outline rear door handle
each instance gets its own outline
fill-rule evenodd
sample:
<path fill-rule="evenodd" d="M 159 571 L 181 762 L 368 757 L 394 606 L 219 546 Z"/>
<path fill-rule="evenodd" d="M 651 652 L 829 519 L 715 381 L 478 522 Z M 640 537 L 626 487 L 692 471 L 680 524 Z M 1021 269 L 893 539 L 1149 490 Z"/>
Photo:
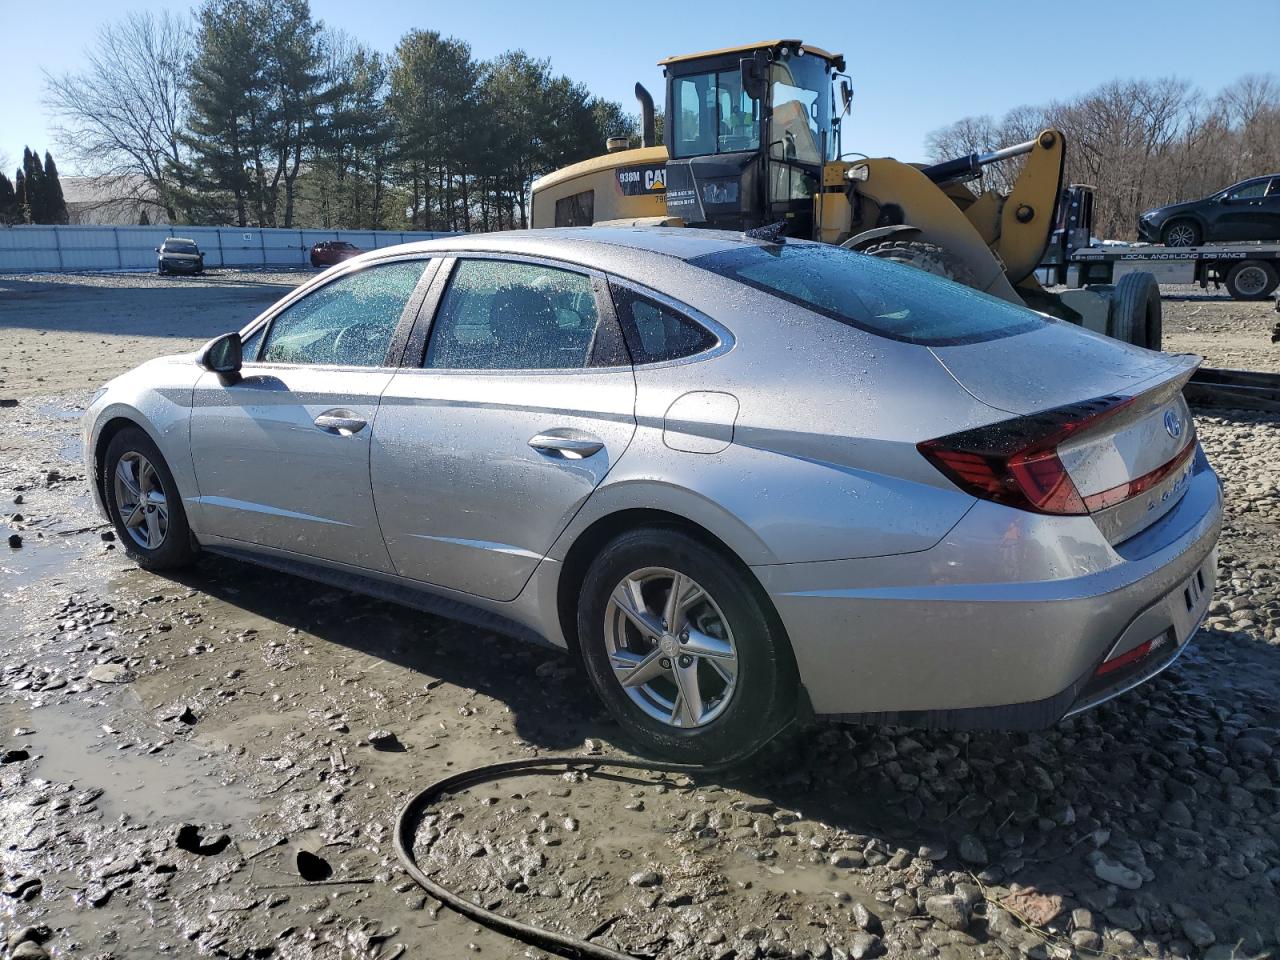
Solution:
<path fill-rule="evenodd" d="M 316 427 L 326 432 L 341 436 L 351 436 L 357 434 L 367 426 L 367 421 L 346 411 L 328 411 L 316 417 L 313 423 Z"/>
<path fill-rule="evenodd" d="M 549 434 L 537 434 L 528 441 L 528 445 L 539 452 L 551 456 L 558 456 L 568 459 L 584 459 L 593 455 L 604 448 L 603 442 L 593 438 L 573 438 L 557 436 Z"/>

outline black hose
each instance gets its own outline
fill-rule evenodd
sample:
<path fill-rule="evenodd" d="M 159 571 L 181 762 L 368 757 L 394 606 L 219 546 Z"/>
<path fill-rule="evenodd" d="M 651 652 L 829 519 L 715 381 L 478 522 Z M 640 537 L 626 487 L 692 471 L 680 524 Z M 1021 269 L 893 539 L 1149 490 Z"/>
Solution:
<path fill-rule="evenodd" d="M 418 865 L 413 851 L 418 822 L 425 809 L 444 794 L 507 775 L 532 770 L 546 772 L 550 768 L 587 768 L 610 767 L 660 773 L 714 773 L 727 768 L 671 763 L 652 763 L 643 761 L 579 755 L 566 757 L 531 758 L 499 762 L 465 770 L 436 781 L 409 799 L 398 815 L 394 832 L 395 851 L 411 878 L 431 896 L 453 910 L 480 924 L 507 936 L 575 960 L 636 960 L 633 956 L 588 941 L 505 917 L 467 900 L 432 880 Z"/>

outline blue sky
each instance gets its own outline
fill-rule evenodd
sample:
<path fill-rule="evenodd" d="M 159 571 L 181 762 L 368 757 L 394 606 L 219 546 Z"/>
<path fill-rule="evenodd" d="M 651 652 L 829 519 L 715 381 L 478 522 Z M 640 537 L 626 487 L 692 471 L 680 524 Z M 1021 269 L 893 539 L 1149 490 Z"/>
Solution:
<path fill-rule="evenodd" d="M 1030 0 L 961 4 L 931 0 L 853 0 L 834 5 L 765 0 L 603 3 L 580 0 L 311 0 L 315 16 L 380 49 L 389 50 L 409 28 L 432 28 L 468 41 L 479 58 L 517 47 L 552 61 L 554 68 L 634 110 L 632 86 L 638 79 L 662 100 L 661 72 L 653 64 L 663 56 L 789 35 L 846 55 L 855 90 L 853 114 L 845 129 L 845 149 L 922 161 L 924 136 L 931 130 L 968 114 L 999 114 L 1014 106 L 1068 97 L 1114 77 L 1177 75 L 1211 93 L 1245 73 L 1277 71 L 1276 27 L 1280 4 L 1272 0 L 1240 0 L 1214 8 L 1188 0 L 1074 0 L 1070 3 Z M 3 89 L 0 93 L 0 157 L 12 168 L 25 145 L 59 152 L 51 118 L 43 105 L 42 70 L 72 70 L 102 24 L 130 9 L 184 9 L 185 0 L 43 0 L 36 18 L 30 0 L 0 0 L 0 22 L 5 24 Z"/>

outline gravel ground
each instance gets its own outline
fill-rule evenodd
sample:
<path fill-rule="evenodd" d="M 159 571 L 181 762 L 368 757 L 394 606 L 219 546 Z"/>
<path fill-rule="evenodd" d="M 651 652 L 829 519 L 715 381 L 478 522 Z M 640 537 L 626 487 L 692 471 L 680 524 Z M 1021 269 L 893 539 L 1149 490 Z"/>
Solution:
<path fill-rule="evenodd" d="M 74 419 L 95 384 L 121 369 L 236 326 L 306 275 L 228 274 L 193 283 L 214 290 L 196 302 L 175 293 L 193 282 L 150 277 L 0 278 L 0 397 L 20 401 L 0 411 L 0 514 L 24 545 L 0 553 L 0 950 L 2 958 L 187 956 L 337 958 L 544 956 L 470 924 L 425 898 L 396 865 L 389 831 L 399 804 L 428 781 L 477 763 L 591 750 L 627 754 L 570 659 L 447 621 L 212 557 L 178 579 L 145 574 L 124 558 L 85 492 Z M 1207 451 L 1224 479 L 1228 506 L 1218 595 L 1192 649 L 1157 681 L 1042 734 L 950 734 L 891 729 L 816 728 L 739 778 L 615 775 L 607 770 L 506 778 L 449 797 L 422 822 L 417 853 L 429 872 L 490 908 L 651 958 L 871 957 L 1280 956 L 1280 435 L 1275 417 L 1217 414 L 1197 418 Z M 1183 338 L 1218 336 L 1210 362 L 1262 368 L 1271 307 L 1196 296 L 1167 303 L 1170 349 L 1189 349 Z"/>

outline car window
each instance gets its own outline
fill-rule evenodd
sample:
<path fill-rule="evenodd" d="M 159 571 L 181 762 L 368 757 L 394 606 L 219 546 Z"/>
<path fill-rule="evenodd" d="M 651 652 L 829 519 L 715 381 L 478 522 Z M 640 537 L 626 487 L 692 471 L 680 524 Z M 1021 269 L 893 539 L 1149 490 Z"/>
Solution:
<path fill-rule="evenodd" d="M 242 362 L 256 362 L 265 330 L 266 326 L 261 326 L 256 330 L 242 340 Z"/>
<path fill-rule="evenodd" d="M 1271 180 L 1269 189 L 1267 195 L 1269 198 L 1280 197 L 1280 177 L 1276 177 Z"/>
<path fill-rule="evenodd" d="M 1048 322 L 1032 311 L 917 269 L 829 245 L 790 242 L 772 245 L 742 245 L 729 250 L 694 258 L 688 262 L 841 322 L 895 340 L 922 345 L 937 346 L 979 342 L 1026 332 Z"/>
<path fill-rule="evenodd" d="M 391 338 L 425 266 L 424 259 L 375 265 L 356 273 L 343 276 L 308 294 L 272 319 L 261 356 L 263 363 L 330 364 L 367 367 L 384 365 Z"/>
<path fill-rule="evenodd" d="M 1231 199 L 1252 199 L 1264 197 L 1268 185 L 1268 181 L 1264 180 L 1246 184 L 1233 190 L 1229 195 Z"/>
<path fill-rule="evenodd" d="M 621 321 L 633 362 L 639 364 L 673 360 L 693 355 L 712 348 L 719 342 L 717 337 L 699 324 L 675 310 L 624 287 L 614 286 L 613 298 Z"/>
<path fill-rule="evenodd" d="M 163 251 L 172 253 L 189 254 L 195 255 L 198 251 L 194 243 L 175 242 L 169 241 L 163 244 Z"/>
<path fill-rule="evenodd" d="M 487 259 L 465 259 L 458 262 L 433 324 L 424 366 L 437 369 L 545 369 L 580 368 L 587 365 L 599 319 L 592 280 L 585 275 L 566 270 L 533 264 Z"/>

